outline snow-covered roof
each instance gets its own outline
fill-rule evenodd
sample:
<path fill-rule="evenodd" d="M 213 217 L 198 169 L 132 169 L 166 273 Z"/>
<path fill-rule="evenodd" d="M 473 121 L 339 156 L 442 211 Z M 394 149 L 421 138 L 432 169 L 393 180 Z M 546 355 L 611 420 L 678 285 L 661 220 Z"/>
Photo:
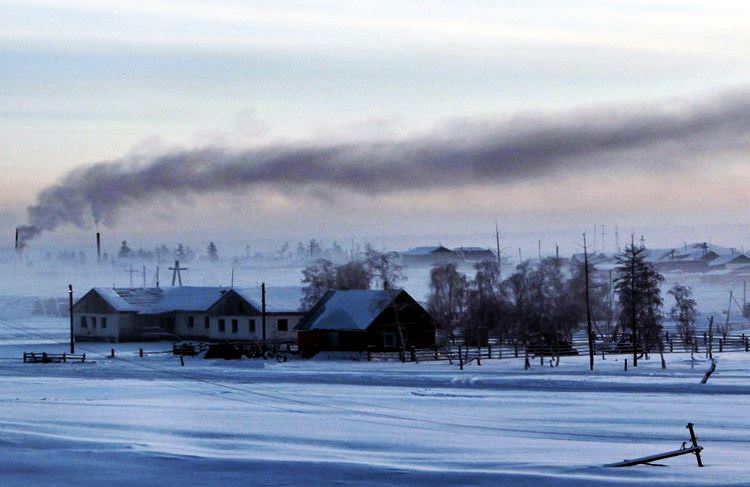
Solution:
<path fill-rule="evenodd" d="M 366 330 L 372 323 L 394 300 L 403 290 L 339 290 L 337 291 L 329 291 L 302 321 L 297 326 L 297 330 L 327 329 L 332 330 Z"/>
<path fill-rule="evenodd" d="M 232 288 L 225 287 L 207 287 L 185 286 L 183 287 L 146 288 L 93 288 L 99 295 L 118 312 L 133 312 L 143 314 L 158 314 L 172 312 L 205 312 L 212 306 L 226 293 Z M 267 287 L 266 311 L 271 312 L 301 312 L 302 287 Z M 261 289 L 257 288 L 233 288 L 237 293 L 257 309 L 261 310 Z"/>
<path fill-rule="evenodd" d="M 452 253 L 451 250 L 441 245 L 437 246 L 425 246 L 415 247 L 401 253 L 402 255 L 411 256 L 425 256 L 436 253 Z"/>
<path fill-rule="evenodd" d="M 732 255 L 724 255 L 716 258 L 709 262 L 709 267 L 715 267 L 722 266 L 728 264 L 750 264 L 750 257 L 744 254 L 738 253 Z"/>

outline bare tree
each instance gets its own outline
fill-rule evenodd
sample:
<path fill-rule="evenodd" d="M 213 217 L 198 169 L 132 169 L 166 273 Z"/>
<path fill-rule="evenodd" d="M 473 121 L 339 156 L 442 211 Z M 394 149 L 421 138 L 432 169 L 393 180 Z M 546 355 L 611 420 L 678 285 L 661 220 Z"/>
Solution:
<path fill-rule="evenodd" d="M 670 311 L 670 315 L 677 325 L 677 330 L 680 337 L 685 344 L 692 347 L 694 341 L 695 331 L 696 305 L 696 301 L 692 297 L 692 292 L 691 288 L 680 284 L 675 284 L 668 292 L 675 300 L 675 304 Z"/>
<path fill-rule="evenodd" d="M 389 289 L 395 287 L 398 282 L 406 279 L 402 272 L 403 268 L 398 262 L 398 256 L 395 252 L 385 253 L 378 252 L 368 244 L 365 251 L 365 259 L 370 272 L 373 278 L 379 281 L 380 286 L 384 289 Z"/>
<path fill-rule="evenodd" d="M 372 274 L 364 261 L 352 261 L 335 267 L 335 287 L 338 289 L 369 289 L 372 278 Z"/>
<path fill-rule="evenodd" d="M 303 293 L 302 306 L 306 309 L 310 309 L 324 296 L 327 291 L 336 287 L 336 274 L 334 265 L 330 261 L 323 259 L 319 259 L 306 267 L 302 272 L 303 276 L 302 283 L 305 284 Z"/>
<path fill-rule="evenodd" d="M 460 320 L 464 317 L 463 312 L 465 308 L 465 296 L 468 282 L 466 276 L 458 271 L 455 264 L 450 263 L 433 267 L 430 274 L 430 286 L 431 290 L 428 300 L 428 309 L 435 320 L 443 329 L 452 332 L 453 328 L 460 324 Z"/>

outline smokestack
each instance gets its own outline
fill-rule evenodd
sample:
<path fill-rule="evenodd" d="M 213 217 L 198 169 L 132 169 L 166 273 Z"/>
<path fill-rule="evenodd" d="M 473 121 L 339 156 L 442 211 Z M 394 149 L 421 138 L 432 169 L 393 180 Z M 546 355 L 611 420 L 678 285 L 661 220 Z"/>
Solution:
<path fill-rule="evenodd" d="M 101 262 L 101 241 L 100 232 L 97 232 L 96 235 L 97 256 L 97 263 L 100 264 Z"/>
<path fill-rule="evenodd" d="M 19 231 L 18 227 L 16 227 L 15 232 L 15 250 L 18 250 L 19 246 Z"/>

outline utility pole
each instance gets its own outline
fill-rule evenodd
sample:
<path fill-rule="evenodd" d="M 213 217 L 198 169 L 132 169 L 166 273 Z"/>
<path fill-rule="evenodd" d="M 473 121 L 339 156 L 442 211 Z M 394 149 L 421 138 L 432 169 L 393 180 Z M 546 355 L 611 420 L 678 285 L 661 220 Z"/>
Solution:
<path fill-rule="evenodd" d="M 262 338 L 265 345 L 266 339 L 266 287 L 264 281 L 261 285 L 261 290 L 262 296 L 261 305 L 262 309 L 261 310 L 262 332 Z"/>
<path fill-rule="evenodd" d="M 143 288 L 145 289 L 147 285 L 146 278 L 146 267 L 143 263 L 142 272 Z"/>
<path fill-rule="evenodd" d="M 635 256 L 634 237 L 631 233 L 631 271 L 630 275 L 631 287 L 630 291 L 631 305 L 631 323 L 632 333 L 633 355 L 633 367 L 637 367 L 638 345 L 637 333 L 636 310 L 635 285 L 636 285 L 635 272 Z"/>
<path fill-rule="evenodd" d="M 616 252 L 619 253 L 620 251 L 619 232 L 619 228 L 617 227 L 615 227 L 615 240 Z"/>
<path fill-rule="evenodd" d="M 589 270 L 586 236 L 584 232 L 583 236 L 584 256 L 584 261 L 585 295 L 586 305 L 587 327 L 588 340 L 589 356 L 590 370 L 594 371 L 594 348 L 593 333 L 591 315 L 590 299 Z"/>
<path fill-rule="evenodd" d="M 597 235 L 597 226 L 598 225 L 594 224 L 594 230 L 593 237 L 592 250 L 595 254 L 596 252 L 596 245 Z"/>
<path fill-rule="evenodd" d="M 499 228 L 496 220 L 495 224 L 496 228 L 496 247 L 499 271 L 501 277 L 502 271 L 502 261 L 501 256 L 500 239 Z"/>
<path fill-rule="evenodd" d="M 541 255 L 541 239 L 539 239 L 538 242 L 538 258 L 541 263 L 542 256 Z"/>
<path fill-rule="evenodd" d="M 187 270 L 186 266 L 181 268 L 179 260 L 175 260 L 174 267 L 169 267 L 168 270 L 173 270 L 172 283 L 173 288 L 176 282 L 178 282 L 180 287 L 182 287 L 181 270 Z"/>
<path fill-rule="evenodd" d="M 73 288 L 71 283 L 68 287 L 69 307 L 69 314 L 70 336 L 70 353 L 73 354 L 75 353 L 75 341 L 74 326 L 73 303 Z"/>
<path fill-rule="evenodd" d="M 128 271 L 124 271 L 129 273 L 129 287 L 132 288 L 133 288 L 133 275 L 136 271 L 133 268 L 132 264 L 131 264 Z"/>

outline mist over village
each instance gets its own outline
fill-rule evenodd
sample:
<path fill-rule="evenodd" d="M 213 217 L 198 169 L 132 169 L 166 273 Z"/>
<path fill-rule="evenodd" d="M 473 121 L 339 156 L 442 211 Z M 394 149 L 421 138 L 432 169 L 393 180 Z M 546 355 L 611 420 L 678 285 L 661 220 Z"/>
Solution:
<path fill-rule="evenodd" d="M 559 2 L 310 2 L 139 0 L 53 2 L 0 0 L 0 236 L 0 450 L 1 486 L 96 485 L 472 485 L 597 486 L 645 484 L 706 486 L 750 484 L 750 216 L 750 82 L 750 7 L 739 1 Z"/>

